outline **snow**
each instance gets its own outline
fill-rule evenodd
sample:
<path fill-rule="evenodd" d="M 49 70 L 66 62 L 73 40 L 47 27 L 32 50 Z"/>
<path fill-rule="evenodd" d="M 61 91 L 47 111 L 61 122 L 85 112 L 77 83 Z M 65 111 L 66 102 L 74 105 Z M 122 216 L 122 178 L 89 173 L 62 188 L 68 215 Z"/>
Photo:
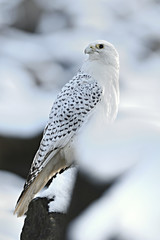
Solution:
<path fill-rule="evenodd" d="M 160 153 L 158 142 L 160 139 L 160 129 L 157 130 L 153 123 L 148 123 L 143 120 L 145 119 L 139 120 L 132 119 L 134 118 L 130 116 L 130 120 L 128 117 L 124 119 L 119 119 L 113 124 L 106 127 L 99 121 L 93 124 L 94 125 L 90 124 L 82 133 L 79 139 L 77 150 L 77 157 L 80 167 L 84 171 L 92 176 L 95 180 L 104 181 L 110 180 L 128 170 L 135 165 L 142 159 L 146 159 L 148 155 L 151 156 L 157 155 L 158 157 Z"/>
<path fill-rule="evenodd" d="M 52 182 L 48 188 L 40 193 L 38 196 L 41 197 L 46 197 L 49 199 L 53 199 L 54 197 L 54 201 L 51 201 L 49 204 L 49 212 L 59 212 L 66 213 L 69 205 L 72 194 L 72 192 L 74 184 L 77 171 L 76 167 L 71 167 L 73 168 L 68 169 L 62 173 L 61 174 L 57 174 L 56 178 L 53 178 Z"/>
<path fill-rule="evenodd" d="M 145 149 L 141 148 L 139 155 L 139 160 L 131 170 L 121 178 L 121 179 L 109 192 L 103 194 L 101 198 L 96 201 L 72 223 L 69 229 L 69 239 L 79 240 L 84 239 L 91 239 L 95 240 L 99 239 L 103 240 L 115 235 L 116 234 L 124 239 L 133 239 L 137 240 L 144 239 L 158 240 L 160 232 L 159 225 L 159 221 L 160 211 L 159 207 L 160 195 L 159 183 L 160 179 L 159 170 L 159 157 L 160 153 L 159 144 L 160 136 L 158 131 L 158 133 L 152 129 L 148 130 L 148 138 L 146 135 L 140 145 L 144 145 Z M 137 154 L 127 146 L 132 144 L 130 142 L 126 147 L 126 151 L 130 152 L 130 156 Z M 116 148 L 116 156 L 121 152 Z M 137 144 L 140 143 L 137 136 Z M 122 148 L 125 144 L 122 141 Z M 135 135 L 139 136 L 137 131 Z M 110 162 L 114 159 L 110 158 Z M 121 162 L 121 155 L 119 159 Z"/>
<path fill-rule="evenodd" d="M 104 240 L 117 235 L 120 239 L 147 240 L 158 240 L 160 233 L 159 225 L 160 213 L 159 203 L 160 199 L 159 181 L 160 181 L 159 167 L 160 163 L 159 159 L 160 153 L 159 143 L 160 141 L 160 114 L 155 110 L 157 106 L 151 107 L 154 102 L 143 102 L 141 107 L 128 105 L 120 106 L 119 114 L 115 124 L 105 125 L 100 120 L 100 118 L 90 122 L 80 136 L 77 151 L 77 158 L 81 171 L 85 172 L 92 181 L 106 182 L 113 179 L 118 176 L 121 176 L 120 181 L 99 199 L 91 204 L 85 211 L 70 224 L 68 231 L 69 239 L 79 240 L 83 239 Z M 157 98 L 154 93 L 153 97 Z M 128 95 L 128 99 L 132 97 Z"/>
<path fill-rule="evenodd" d="M 160 232 L 159 225 L 160 210 L 159 207 L 160 196 L 159 183 L 160 179 L 159 170 L 159 163 L 160 150 L 159 146 L 160 138 L 160 129 L 154 121 L 156 119 L 154 115 L 150 115 L 147 108 L 133 113 L 133 109 L 129 117 L 129 111 L 119 116 L 114 125 L 105 126 L 100 122 L 89 124 L 81 136 L 77 150 L 77 155 L 79 162 L 80 169 L 84 172 L 94 181 L 104 182 L 113 179 L 117 176 L 121 176 L 120 181 L 108 192 L 92 204 L 78 217 L 71 224 L 68 231 L 69 239 L 79 240 L 83 239 L 104 240 L 116 235 L 123 239 L 143 240 L 158 240 Z M 157 117 L 157 122 L 160 120 Z"/>
<path fill-rule="evenodd" d="M 106 0 L 84 1 L 63 0 L 55 1 L 31 0 L 41 13 L 34 24 L 36 32 L 32 33 L 16 29 L 16 22 L 21 23 L 22 14 L 21 8 L 25 1 L 17 0 L 2 0 L 0 4 L 0 23 L 1 27 L 0 42 L 0 111 L 1 115 L 0 126 L 0 133 L 5 136 L 30 137 L 42 131 L 47 121 L 50 109 L 57 93 L 64 83 L 70 79 L 80 66 L 84 59 L 83 50 L 88 43 L 97 39 L 104 39 L 113 43 L 120 54 L 120 104 L 118 118 L 114 124 L 105 128 L 100 122 L 95 122 L 86 127 L 86 132 L 81 136 L 77 156 L 81 170 L 86 172 L 93 180 L 105 182 L 125 173 L 118 184 L 89 207 L 70 227 L 70 239 L 78 240 L 83 238 L 97 240 L 106 239 L 114 233 L 126 240 L 158 240 L 160 235 L 158 225 L 160 216 L 159 200 L 160 196 L 158 187 L 159 177 L 158 170 L 160 165 L 159 158 L 160 114 L 159 110 L 160 100 L 159 88 L 160 64 L 160 30 L 159 24 L 160 18 L 160 6 L 159 1 L 144 0 L 138 1 L 114 0 L 110 1 Z M 14 175 L 0 171 L 0 193 L 3 197 L 0 201 L 1 214 L 0 219 L 0 239 L 18 239 L 23 223 L 23 219 L 17 219 L 12 216 L 14 205 L 21 190 L 23 181 Z M 51 197 L 55 194 L 55 201 L 49 205 L 51 211 L 59 211 L 66 212 L 73 185 L 75 170 L 71 169 L 58 176 L 50 185 L 49 189 L 40 194 Z"/>
<path fill-rule="evenodd" d="M 0 218 L 0 239 L 7 240 L 16 240 L 20 238 L 19 236 L 21 232 L 21 230 L 23 226 L 24 221 L 24 217 L 20 218 L 17 219 L 15 215 L 13 215 L 14 208 L 17 200 L 17 197 L 24 184 L 24 180 L 12 173 L 4 171 L 0 171 L 0 213 L 1 211 Z"/>
<path fill-rule="evenodd" d="M 21 64 L 11 60 L 7 59 L 0 60 L 0 78 L 5 81 L 0 81 L 1 96 L 0 99 L 0 110 L 1 114 L 0 129 L 1 134 L 7 135 L 20 136 L 29 136 L 34 135 L 42 130 L 45 125 L 47 116 L 48 117 L 51 106 L 51 102 L 54 100 L 55 96 L 54 94 L 46 94 L 42 91 L 38 90 L 34 83 L 33 83 L 31 74 L 26 71 Z"/>

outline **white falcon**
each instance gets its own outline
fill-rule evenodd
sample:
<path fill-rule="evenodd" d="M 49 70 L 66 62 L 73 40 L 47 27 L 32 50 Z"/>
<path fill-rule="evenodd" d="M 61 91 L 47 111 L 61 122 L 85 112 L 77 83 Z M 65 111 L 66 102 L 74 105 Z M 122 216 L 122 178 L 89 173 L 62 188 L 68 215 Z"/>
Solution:
<path fill-rule="evenodd" d="M 58 95 L 54 103 L 49 116 L 49 120 L 44 131 L 42 140 L 41 140 L 39 148 L 35 156 L 32 164 L 23 190 L 18 200 L 14 213 L 17 213 L 17 216 L 22 216 L 27 210 L 30 202 L 38 191 L 45 186 L 48 181 L 58 172 L 70 166 L 75 161 L 74 154 L 74 140 L 82 126 L 87 122 L 89 118 L 93 116 L 98 109 L 103 109 L 97 113 L 100 114 L 105 114 L 105 118 L 111 121 L 115 119 L 118 110 L 119 96 L 119 57 L 117 52 L 113 45 L 103 40 L 98 40 L 88 45 L 85 50 L 85 54 L 89 55 L 78 72 L 67 84 L 66 83 Z"/>

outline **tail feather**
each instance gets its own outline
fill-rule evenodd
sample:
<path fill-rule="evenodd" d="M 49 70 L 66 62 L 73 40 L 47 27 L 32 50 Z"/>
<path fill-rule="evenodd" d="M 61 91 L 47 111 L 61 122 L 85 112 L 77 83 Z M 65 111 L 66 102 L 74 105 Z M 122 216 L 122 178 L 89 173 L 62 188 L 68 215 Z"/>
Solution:
<path fill-rule="evenodd" d="M 65 162 L 64 158 L 60 158 L 60 154 L 56 154 L 53 159 L 50 160 L 47 164 L 41 171 L 27 189 L 22 192 L 15 208 L 14 214 L 17 214 L 17 217 L 19 217 L 23 215 L 27 212 L 29 204 L 34 197 L 36 193 L 38 193 L 54 175 L 62 169 L 68 167 Z"/>

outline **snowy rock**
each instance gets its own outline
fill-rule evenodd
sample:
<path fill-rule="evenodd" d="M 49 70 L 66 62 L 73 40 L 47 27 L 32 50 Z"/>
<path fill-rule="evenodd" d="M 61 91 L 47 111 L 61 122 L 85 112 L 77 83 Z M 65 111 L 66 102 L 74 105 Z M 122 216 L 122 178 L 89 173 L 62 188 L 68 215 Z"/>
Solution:
<path fill-rule="evenodd" d="M 38 198 L 34 199 L 29 206 L 27 214 L 21 236 L 21 240 L 29 240 L 32 238 L 35 240 L 45 239 L 46 240 L 59 240 L 61 239 L 66 222 L 66 213 L 70 203 L 77 170 L 74 166 L 73 168 L 68 169 L 62 173 L 57 175 L 52 181 L 47 189 L 38 194 Z"/>
<path fill-rule="evenodd" d="M 87 176 L 80 172 L 77 177 L 76 182 L 74 188 L 73 197 L 71 191 L 75 178 L 75 176 L 77 169 L 72 168 L 67 170 L 53 179 L 48 189 L 38 195 L 41 196 L 33 200 L 29 206 L 23 229 L 21 235 L 21 240 L 30 240 L 32 236 L 36 240 L 44 239 L 47 240 L 69 240 L 67 236 L 67 229 L 70 222 L 74 219 L 89 206 L 93 202 L 97 199 L 108 189 L 112 186 L 113 182 L 101 184 L 90 181 Z M 65 213 L 67 209 L 69 204 L 70 204 L 67 214 Z"/>

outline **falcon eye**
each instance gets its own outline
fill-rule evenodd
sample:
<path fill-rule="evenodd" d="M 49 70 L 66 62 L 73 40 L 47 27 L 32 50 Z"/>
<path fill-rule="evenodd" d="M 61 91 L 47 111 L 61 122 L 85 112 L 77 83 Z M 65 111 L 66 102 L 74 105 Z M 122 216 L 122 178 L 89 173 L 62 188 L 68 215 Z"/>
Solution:
<path fill-rule="evenodd" d="M 99 49 L 105 48 L 104 47 L 104 45 L 103 44 L 99 44 Z"/>

